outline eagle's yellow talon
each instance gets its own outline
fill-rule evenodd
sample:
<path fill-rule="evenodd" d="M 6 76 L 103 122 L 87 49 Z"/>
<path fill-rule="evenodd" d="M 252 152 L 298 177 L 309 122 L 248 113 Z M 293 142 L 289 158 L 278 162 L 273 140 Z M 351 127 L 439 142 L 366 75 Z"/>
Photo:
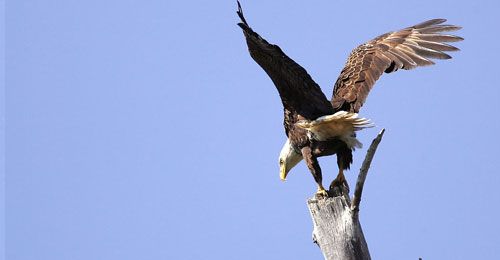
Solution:
<path fill-rule="evenodd" d="M 328 193 L 321 185 L 319 188 L 318 186 L 318 190 L 316 194 L 315 195 L 316 198 L 319 198 L 328 197 Z"/>
<path fill-rule="evenodd" d="M 330 189 L 332 189 L 336 186 L 341 186 L 343 183 L 347 189 L 348 193 L 350 190 L 350 189 L 346 179 L 343 173 L 343 170 L 340 170 L 339 173 L 336 178 L 332 181 L 330 185 Z"/>

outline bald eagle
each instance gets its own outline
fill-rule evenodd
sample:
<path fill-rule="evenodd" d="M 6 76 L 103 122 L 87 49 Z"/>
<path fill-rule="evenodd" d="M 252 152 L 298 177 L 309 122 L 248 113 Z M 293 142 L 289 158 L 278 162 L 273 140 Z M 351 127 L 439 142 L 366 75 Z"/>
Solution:
<path fill-rule="evenodd" d="M 444 25 L 445 19 L 434 19 L 400 30 L 383 34 L 359 46 L 352 51 L 334 86 L 332 99 L 328 100 L 321 90 L 304 68 L 287 56 L 278 46 L 269 43 L 250 28 L 244 17 L 239 1 L 237 15 L 242 20 L 238 24 L 243 31 L 251 57 L 259 64 L 272 80 L 278 91 L 284 108 L 284 128 L 288 138 L 279 155 L 280 178 L 284 181 L 290 170 L 303 159 L 318 185 L 317 195 L 327 196 L 327 192 L 322 184 L 322 174 L 317 158 L 323 156 L 336 154 L 339 173 L 330 185 L 330 189 L 336 186 L 344 185 L 349 188 L 343 172 L 352 162 L 352 151 L 362 144 L 357 140 L 355 132 L 370 126 L 369 120 L 356 116 L 376 81 L 384 73 L 394 72 L 399 69 L 410 70 L 420 66 L 426 66 L 436 64 L 428 58 L 439 59 L 451 59 L 444 51 L 456 51 L 460 49 L 442 42 L 456 42 L 464 39 L 460 37 L 441 33 L 458 30 L 462 27 L 451 25 Z"/>

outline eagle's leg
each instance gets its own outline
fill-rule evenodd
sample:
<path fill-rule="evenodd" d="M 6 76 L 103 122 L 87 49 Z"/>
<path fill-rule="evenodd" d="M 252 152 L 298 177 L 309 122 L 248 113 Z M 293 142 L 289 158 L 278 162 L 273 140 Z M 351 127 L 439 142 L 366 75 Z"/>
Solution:
<path fill-rule="evenodd" d="M 323 196 L 327 197 L 328 195 L 322 184 L 322 175 L 318 160 L 317 159 L 312 153 L 312 149 L 309 147 L 305 147 L 301 149 L 301 150 L 304 160 L 306 164 L 313 176 L 315 180 L 318 185 L 318 190 L 316 194 L 316 195 Z"/>
<path fill-rule="evenodd" d="M 335 186 L 339 186 L 343 184 L 344 184 L 347 189 L 348 193 L 350 191 L 349 186 L 343 172 L 344 169 L 348 169 L 352 160 L 352 150 L 350 150 L 346 145 L 345 149 L 339 150 L 337 153 L 337 163 L 339 168 L 339 172 L 336 178 L 332 181 L 330 185 L 330 189 L 334 188 Z"/>
<path fill-rule="evenodd" d="M 344 170 L 342 166 L 343 166 L 341 161 L 339 167 L 339 172 L 336 178 L 332 181 L 330 185 L 330 189 L 332 189 L 336 186 L 340 186 L 340 185 L 344 184 L 347 189 L 348 193 L 350 189 L 347 181 L 344 175 L 343 170 Z"/>

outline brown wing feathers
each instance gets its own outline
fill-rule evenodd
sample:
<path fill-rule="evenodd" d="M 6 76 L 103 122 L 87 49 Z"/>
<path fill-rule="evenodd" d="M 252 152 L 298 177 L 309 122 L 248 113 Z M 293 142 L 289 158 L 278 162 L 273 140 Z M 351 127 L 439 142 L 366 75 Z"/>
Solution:
<path fill-rule="evenodd" d="M 421 66 L 426 66 L 435 64 L 428 58 L 435 59 L 449 59 L 452 57 L 442 51 L 456 51 L 460 49 L 442 42 L 454 42 L 463 40 L 463 38 L 454 35 L 440 34 L 442 32 L 456 31 L 462 27 L 451 25 L 441 25 L 447 20 L 443 19 L 434 19 L 397 31 L 384 34 L 366 43 L 359 46 L 352 51 L 340 75 L 335 84 L 332 102 L 334 105 L 353 112 L 358 112 L 368 96 L 370 90 L 383 72 L 389 73 L 402 69 L 409 70 Z"/>
<path fill-rule="evenodd" d="M 237 13 L 242 22 L 238 24 L 243 30 L 251 57 L 263 68 L 272 80 L 279 92 L 283 104 L 285 108 L 291 111 L 295 111 L 304 118 L 311 120 L 324 115 L 333 113 L 334 112 L 330 102 L 326 97 L 317 83 L 311 77 L 306 70 L 290 58 L 278 46 L 269 43 L 250 28 L 244 17 L 239 1 Z"/>
<path fill-rule="evenodd" d="M 331 102 L 335 110 L 346 110 L 357 113 L 365 101 L 371 89 L 380 76 L 385 72 L 390 73 L 400 69 L 409 70 L 421 66 L 426 66 L 436 64 L 429 59 L 448 59 L 452 58 L 444 51 L 456 51 L 460 49 L 445 43 L 460 41 L 464 39 L 457 36 L 441 33 L 458 30 L 462 27 L 451 25 L 444 25 L 445 19 L 434 19 L 397 31 L 384 34 L 355 48 L 351 53 L 335 84 L 333 96 Z M 319 87 L 310 76 L 305 69 L 288 57 L 278 46 L 269 43 L 250 28 L 245 19 L 238 1 L 238 15 L 242 22 L 237 24 L 243 29 L 251 56 L 268 74 L 278 89 L 285 109 L 297 112 L 307 119 L 314 119 L 323 115 L 332 113 L 332 107 Z"/>

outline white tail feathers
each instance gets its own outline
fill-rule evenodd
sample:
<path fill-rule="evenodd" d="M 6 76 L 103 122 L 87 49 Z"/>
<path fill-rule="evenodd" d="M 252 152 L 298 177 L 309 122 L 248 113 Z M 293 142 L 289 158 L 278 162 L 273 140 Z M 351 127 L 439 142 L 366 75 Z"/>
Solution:
<path fill-rule="evenodd" d="M 373 127 L 372 123 L 369 122 L 369 119 L 357 117 L 357 113 L 351 113 L 344 111 L 340 111 L 334 114 L 320 117 L 313 121 L 296 122 L 297 126 L 307 130 L 314 134 L 314 138 L 320 141 L 325 141 L 336 137 L 345 140 L 348 145 L 352 147 L 360 147 L 361 145 L 358 140 L 356 140 L 354 132 L 367 128 Z"/>

